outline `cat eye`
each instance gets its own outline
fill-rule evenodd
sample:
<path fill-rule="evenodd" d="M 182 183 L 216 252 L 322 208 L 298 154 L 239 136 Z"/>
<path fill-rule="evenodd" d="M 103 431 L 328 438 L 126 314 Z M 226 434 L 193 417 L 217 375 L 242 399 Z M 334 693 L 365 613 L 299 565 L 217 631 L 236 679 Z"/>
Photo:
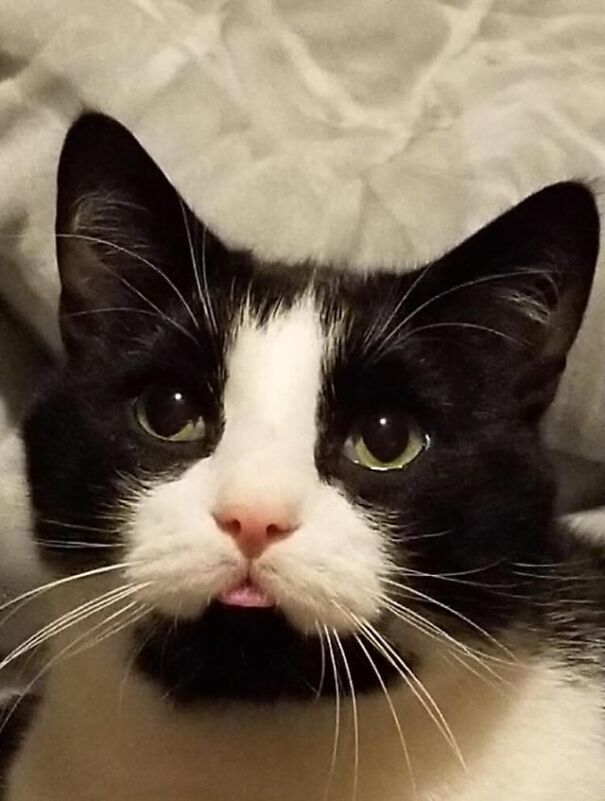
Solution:
<path fill-rule="evenodd" d="M 370 413 L 359 421 L 354 432 L 346 441 L 344 447 L 344 455 L 352 462 L 370 470 L 381 471 L 400 470 L 409 465 L 429 444 L 429 437 L 410 416 L 400 411 L 385 411 Z"/>
<path fill-rule="evenodd" d="M 156 438 L 167 441 L 181 443 L 201 440 L 206 435 L 206 426 L 195 398 L 183 389 L 175 386 L 165 386 L 159 385 L 148 388 L 135 402 L 134 409 L 135 417 L 138 423 L 145 432 Z"/>

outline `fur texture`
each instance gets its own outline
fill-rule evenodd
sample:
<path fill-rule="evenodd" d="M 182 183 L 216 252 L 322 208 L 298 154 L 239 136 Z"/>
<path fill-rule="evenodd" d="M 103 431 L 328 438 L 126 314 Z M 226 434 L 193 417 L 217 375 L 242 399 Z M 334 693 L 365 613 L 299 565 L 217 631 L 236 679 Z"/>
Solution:
<path fill-rule="evenodd" d="M 540 418 L 552 398 L 588 297 L 598 250 L 599 223 L 593 196 L 579 183 L 558 184 L 532 196 L 436 262 L 405 276 L 384 272 L 363 276 L 314 265 L 284 266 L 258 263 L 248 254 L 230 251 L 199 223 L 137 143 L 117 123 L 94 115 L 83 118 L 68 135 L 59 170 L 58 251 L 63 290 L 61 323 L 69 359 L 24 427 L 39 552 L 60 583 L 47 595 L 55 623 L 32 644 L 51 642 L 48 678 L 41 705 L 9 776 L 8 801 L 191 799 L 411 801 L 599 800 L 605 789 L 598 767 L 602 750 L 602 654 L 597 639 L 604 610 L 602 554 L 553 523 L 554 481 L 538 435 Z"/>

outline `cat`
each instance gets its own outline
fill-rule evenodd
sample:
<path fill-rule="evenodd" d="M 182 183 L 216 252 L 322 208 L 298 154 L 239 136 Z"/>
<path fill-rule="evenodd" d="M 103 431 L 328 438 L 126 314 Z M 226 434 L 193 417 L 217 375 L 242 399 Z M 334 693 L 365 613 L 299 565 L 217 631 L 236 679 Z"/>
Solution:
<path fill-rule="evenodd" d="M 587 304 L 599 248 L 599 216 L 593 192 L 581 182 L 562 182 L 539 190 L 432 263 L 404 273 L 386 269 L 357 274 L 334 266 L 269 264 L 229 247 L 201 223 L 134 136 L 114 119 L 88 112 L 68 131 L 58 169 L 57 253 L 61 284 L 60 323 L 67 357 L 23 426 L 39 557 L 55 577 L 43 595 L 53 622 L 23 646 L 24 652 L 48 641 L 42 697 L 7 773 L 6 801 L 547 801 L 596 801 L 605 797 L 602 633 L 605 625 L 605 558 L 598 546 L 583 541 L 554 519 L 556 484 L 540 436 L 540 420 L 551 401 Z"/>

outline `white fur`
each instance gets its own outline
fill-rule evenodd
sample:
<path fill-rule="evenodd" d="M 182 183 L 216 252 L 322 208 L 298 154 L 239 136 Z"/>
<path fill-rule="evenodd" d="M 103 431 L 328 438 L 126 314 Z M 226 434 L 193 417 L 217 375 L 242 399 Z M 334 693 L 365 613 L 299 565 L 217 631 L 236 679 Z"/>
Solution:
<path fill-rule="evenodd" d="M 214 595 L 245 577 L 249 565 L 232 540 L 217 525 L 211 513 L 225 504 L 285 510 L 298 526 L 292 535 L 274 544 L 251 566 L 251 574 L 257 583 L 275 597 L 290 620 L 304 630 L 314 630 L 317 621 L 343 631 L 353 629 L 352 622 L 340 609 L 373 619 L 379 610 L 380 580 L 389 567 L 384 538 L 336 489 L 321 482 L 315 467 L 316 415 L 323 360 L 329 345 L 322 334 L 317 315 L 309 298 L 261 327 L 248 313 L 237 333 L 227 363 L 228 376 L 225 389 L 225 431 L 214 454 L 194 465 L 175 481 L 158 483 L 135 500 L 130 531 L 132 560 L 136 563 L 127 573 L 135 582 L 150 582 L 140 596 L 167 614 L 197 615 Z"/>

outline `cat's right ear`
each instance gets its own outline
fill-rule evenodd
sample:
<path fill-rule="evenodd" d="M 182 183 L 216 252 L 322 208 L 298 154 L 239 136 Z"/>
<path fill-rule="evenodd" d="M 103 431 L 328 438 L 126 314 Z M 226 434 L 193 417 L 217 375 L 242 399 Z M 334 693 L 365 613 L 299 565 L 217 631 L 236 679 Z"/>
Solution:
<path fill-rule="evenodd" d="M 69 350 L 76 349 L 81 341 L 89 336 L 117 328 L 129 310 L 152 314 L 178 293 L 185 294 L 194 280 L 195 258 L 192 252 L 203 238 L 205 246 L 215 251 L 221 244 L 205 231 L 164 174 L 131 133 L 118 122 L 101 114 L 89 113 L 77 120 L 67 134 L 59 162 L 57 194 L 56 234 L 57 257 L 61 284 L 60 322 L 64 342 Z"/>

